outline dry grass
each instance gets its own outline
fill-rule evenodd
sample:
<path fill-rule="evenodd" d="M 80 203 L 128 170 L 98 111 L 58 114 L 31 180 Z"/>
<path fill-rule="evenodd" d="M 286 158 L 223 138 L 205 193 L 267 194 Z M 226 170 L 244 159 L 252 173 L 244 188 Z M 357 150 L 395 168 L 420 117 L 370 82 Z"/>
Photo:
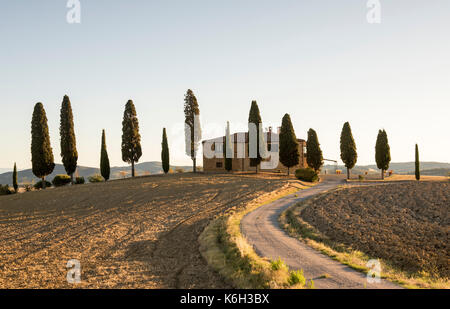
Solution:
<path fill-rule="evenodd" d="M 0 288 L 7 288 L 226 288 L 230 286 L 217 273 L 210 269 L 200 254 L 197 239 L 211 219 L 231 209 L 239 209 L 262 194 L 282 187 L 284 183 L 275 177 L 227 175 L 208 175 L 185 173 L 113 181 L 106 183 L 80 185 L 0 197 Z M 66 264 L 69 259 L 78 259 L 81 263 L 81 284 L 74 286 L 66 282 Z"/>
<path fill-rule="evenodd" d="M 449 288 L 449 258 L 448 237 L 449 227 L 448 210 L 450 198 L 449 183 L 429 182 L 413 182 L 378 186 L 360 187 L 334 191 L 317 197 L 288 210 L 282 218 L 285 227 L 293 235 L 301 236 L 310 245 L 328 255 L 360 271 L 367 271 L 365 264 L 371 258 L 381 258 L 384 276 L 390 280 L 412 288 Z"/>
<path fill-rule="evenodd" d="M 271 261 L 265 258 L 258 256 L 242 235 L 240 229 L 240 223 L 243 217 L 248 213 L 263 205 L 267 204 L 305 187 L 305 183 L 301 183 L 298 181 L 291 181 L 280 189 L 263 195 L 249 203 L 245 208 L 232 212 L 228 215 L 219 217 L 208 226 L 199 238 L 201 252 L 210 265 L 237 288 L 306 288 L 302 279 L 297 282 L 297 279 L 302 277 L 298 274 L 290 272 L 288 268 L 281 260 L 277 261 Z M 310 282 L 308 287 L 313 287 L 314 283 Z"/>

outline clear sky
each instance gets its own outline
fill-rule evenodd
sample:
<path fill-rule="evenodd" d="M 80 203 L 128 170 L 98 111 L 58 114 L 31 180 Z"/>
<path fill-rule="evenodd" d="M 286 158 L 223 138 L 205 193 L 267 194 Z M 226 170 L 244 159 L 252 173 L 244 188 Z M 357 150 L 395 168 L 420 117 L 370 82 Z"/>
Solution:
<path fill-rule="evenodd" d="M 80 166 L 99 166 L 101 131 L 105 127 L 111 165 L 126 165 L 121 160 L 121 122 L 126 101 L 133 98 L 139 118 L 143 152 L 142 161 L 160 160 L 162 128 L 167 126 L 172 164 L 191 164 L 190 159 L 184 155 L 183 112 L 183 96 L 190 87 L 198 97 L 205 139 L 224 133 L 226 121 L 230 121 L 232 132 L 245 128 L 251 101 L 257 100 L 265 126 L 279 126 L 284 113 L 290 113 L 297 136 L 305 139 L 307 130 L 312 126 L 317 132 L 325 158 L 339 159 L 339 136 L 344 121 L 350 122 L 358 150 L 358 164 L 374 164 L 374 148 L 378 129 L 385 128 L 388 134 L 393 162 L 414 161 L 414 143 L 419 143 L 421 160 L 450 162 L 449 122 L 450 107 L 450 0 L 381 0 L 381 24 L 368 24 L 366 0 L 282 0 L 278 1 L 250 0 L 179 0 L 143 1 L 81 0 L 81 24 L 70 24 L 66 22 L 67 0 L 13 1 L 0 0 L 0 168 L 11 167 L 16 160 L 20 169 L 31 167 L 30 140 L 30 126 L 33 107 L 36 102 L 43 102 L 48 116 L 51 140 L 56 162 L 61 163 L 59 140 L 59 113 L 63 95 L 68 94 L 72 102 Z"/>

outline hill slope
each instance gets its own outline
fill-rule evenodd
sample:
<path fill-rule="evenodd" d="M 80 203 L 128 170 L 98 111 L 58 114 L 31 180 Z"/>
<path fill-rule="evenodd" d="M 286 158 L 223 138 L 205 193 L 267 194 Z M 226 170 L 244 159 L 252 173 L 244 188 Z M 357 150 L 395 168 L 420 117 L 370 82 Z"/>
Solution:
<path fill-rule="evenodd" d="M 424 175 L 445 176 L 447 174 L 442 174 L 444 170 L 450 170 L 450 163 L 434 162 L 420 162 L 420 167 L 421 171 Z M 409 174 L 414 173 L 415 169 L 414 162 L 401 162 L 397 163 L 393 162 L 395 163 L 390 163 L 389 170 L 393 170 L 397 174 Z M 352 174 L 364 174 L 365 172 L 374 173 L 378 173 L 380 172 L 376 165 L 356 165 L 352 170 Z M 334 173 L 335 165 L 325 165 L 323 169 Z M 344 171 L 347 169 L 342 165 L 338 165 L 337 168 Z"/>
<path fill-rule="evenodd" d="M 144 162 L 135 165 L 136 175 L 153 174 L 162 173 L 162 167 L 161 162 L 154 162 Z M 35 183 L 40 180 L 34 176 L 31 169 L 25 169 L 27 170 L 18 171 L 18 180 L 19 184 L 30 183 Z M 123 167 L 111 167 L 111 179 L 118 179 L 131 174 L 131 166 L 127 166 Z M 86 167 L 82 166 L 78 166 L 77 171 L 78 176 L 86 178 L 95 174 L 99 174 L 100 172 L 99 168 Z M 66 174 L 64 166 L 60 164 L 56 164 L 55 168 L 52 174 L 47 177 L 47 180 L 51 181 L 57 174 Z M 0 184 L 7 184 L 12 185 L 12 172 L 7 172 L 0 175 Z M 170 166 L 174 170 L 181 167 L 185 171 L 192 171 L 192 166 Z M 121 175 L 121 172 L 126 173 L 125 175 Z"/>

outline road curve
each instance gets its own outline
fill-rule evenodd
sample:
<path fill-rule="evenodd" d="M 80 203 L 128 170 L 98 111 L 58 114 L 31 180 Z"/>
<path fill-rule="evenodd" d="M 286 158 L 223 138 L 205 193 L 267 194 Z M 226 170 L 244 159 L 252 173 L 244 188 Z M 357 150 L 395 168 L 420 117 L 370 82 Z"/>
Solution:
<path fill-rule="evenodd" d="M 335 261 L 298 240 L 286 234 L 279 226 L 278 219 L 282 212 L 295 203 L 319 193 L 327 191 L 336 187 L 340 184 L 342 184 L 342 180 L 334 179 L 325 179 L 322 183 L 310 188 L 302 190 L 269 204 L 260 207 L 246 215 L 241 222 L 241 231 L 249 243 L 260 256 L 266 257 L 274 260 L 280 258 L 288 265 L 290 269 L 303 269 L 305 276 L 308 280 L 313 278 L 316 288 L 325 289 L 356 289 L 360 288 L 381 289 L 387 289 L 400 288 L 399 286 L 385 280 L 378 283 L 368 283 L 365 274 L 356 271 L 347 266 Z M 318 278 L 325 274 L 329 274 L 328 278 Z"/>

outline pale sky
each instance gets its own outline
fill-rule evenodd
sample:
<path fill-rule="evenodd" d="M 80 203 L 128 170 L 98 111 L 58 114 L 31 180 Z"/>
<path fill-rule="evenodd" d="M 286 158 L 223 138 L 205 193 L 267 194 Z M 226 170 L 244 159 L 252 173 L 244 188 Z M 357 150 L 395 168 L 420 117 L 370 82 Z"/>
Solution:
<path fill-rule="evenodd" d="M 108 151 L 112 166 L 126 165 L 121 159 L 121 124 L 124 107 L 128 99 L 134 100 L 140 124 L 143 154 L 141 161 L 160 161 L 162 127 L 167 127 L 172 164 L 192 164 L 184 154 L 183 113 L 183 97 L 188 88 L 192 88 L 198 99 L 205 139 L 215 137 L 224 133 L 226 121 L 230 121 L 232 133 L 245 129 L 251 101 L 257 100 L 265 127 L 279 126 L 284 113 L 290 114 L 298 138 L 305 138 L 310 127 L 316 129 L 325 158 L 339 159 L 339 137 L 343 122 L 350 121 L 358 151 L 358 164 L 374 164 L 374 149 L 378 129 L 385 128 L 388 134 L 393 162 L 414 161 L 414 144 L 419 143 L 421 160 L 450 162 L 449 126 L 450 104 L 450 0 L 381 0 L 381 24 L 368 24 L 366 0 L 291 0 L 270 1 L 256 0 L 183 0 L 139 1 L 81 0 L 81 24 L 68 24 L 66 18 L 66 0 L 14 1 L 0 0 L 0 168 L 9 168 L 17 161 L 19 169 L 31 168 L 31 118 L 35 102 L 42 102 L 46 109 L 55 161 L 60 164 L 59 115 L 63 95 L 68 94 L 72 102 L 80 166 L 99 166 L 101 130 L 106 128 Z"/>

